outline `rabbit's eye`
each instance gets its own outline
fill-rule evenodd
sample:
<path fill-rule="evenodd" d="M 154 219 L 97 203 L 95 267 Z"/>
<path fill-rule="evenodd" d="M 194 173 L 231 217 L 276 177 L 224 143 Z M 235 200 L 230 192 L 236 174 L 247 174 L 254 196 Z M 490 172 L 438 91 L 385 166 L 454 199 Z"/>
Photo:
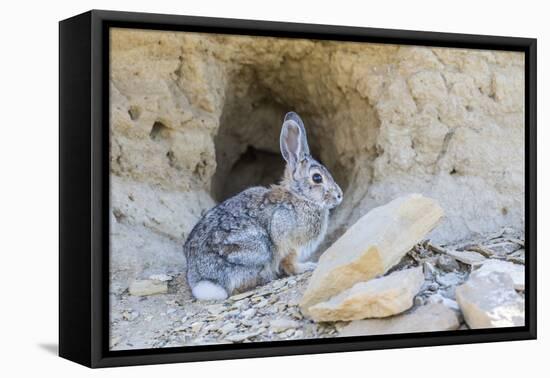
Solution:
<path fill-rule="evenodd" d="M 312 178 L 313 182 L 318 184 L 322 183 L 323 180 L 321 175 L 318 173 L 314 173 L 312 176 Z"/>

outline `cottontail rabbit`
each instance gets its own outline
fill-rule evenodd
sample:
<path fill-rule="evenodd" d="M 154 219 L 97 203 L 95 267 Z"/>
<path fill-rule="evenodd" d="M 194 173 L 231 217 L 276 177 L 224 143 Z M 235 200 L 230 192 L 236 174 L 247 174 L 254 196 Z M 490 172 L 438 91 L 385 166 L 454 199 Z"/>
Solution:
<path fill-rule="evenodd" d="M 342 191 L 326 168 L 310 156 L 304 125 L 299 116 L 292 111 L 284 117 L 280 138 L 280 147 L 286 166 L 281 183 L 270 187 L 252 187 L 221 203 L 206 213 L 194 227 L 183 247 L 187 260 L 187 279 L 195 298 L 202 300 L 217 300 L 224 299 L 233 294 L 267 283 L 282 273 L 290 275 L 314 269 L 316 263 L 304 261 L 311 256 L 325 236 L 328 222 L 329 210 L 342 202 Z"/>

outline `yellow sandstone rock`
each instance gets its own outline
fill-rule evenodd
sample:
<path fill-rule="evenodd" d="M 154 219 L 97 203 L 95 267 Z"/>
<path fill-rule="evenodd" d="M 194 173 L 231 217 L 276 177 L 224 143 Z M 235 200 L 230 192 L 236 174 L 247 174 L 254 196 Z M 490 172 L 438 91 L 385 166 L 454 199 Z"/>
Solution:
<path fill-rule="evenodd" d="M 420 289 L 424 281 L 424 275 L 421 267 L 394 272 L 389 275 L 365 282 L 360 282 L 325 302 L 319 303 L 309 308 L 310 316 L 316 321 L 358 320 L 368 318 L 380 318 L 398 314 L 412 307 L 414 298 Z"/>
<path fill-rule="evenodd" d="M 433 303 L 419 307 L 411 312 L 387 318 L 379 319 L 371 319 L 354 321 L 342 329 L 339 336 L 357 336 L 387 334 L 422 332 L 431 332 L 453 330 L 459 328 L 459 323 L 457 313 L 443 304 L 439 303 Z"/>
<path fill-rule="evenodd" d="M 163 294 L 167 293 L 168 287 L 166 281 L 153 280 L 150 279 L 146 280 L 136 280 L 131 283 L 129 287 L 129 291 L 131 295 L 136 296 L 145 296 L 159 294 Z"/>
<path fill-rule="evenodd" d="M 443 211 L 436 201 L 418 194 L 410 194 L 396 199 L 385 205 L 372 210 L 361 218 L 352 226 L 322 255 L 301 301 L 301 308 L 305 315 L 309 315 L 309 308 L 334 296 L 362 281 L 367 281 L 386 272 L 400 260 L 414 245 L 422 240 L 435 226 L 443 216 Z"/>

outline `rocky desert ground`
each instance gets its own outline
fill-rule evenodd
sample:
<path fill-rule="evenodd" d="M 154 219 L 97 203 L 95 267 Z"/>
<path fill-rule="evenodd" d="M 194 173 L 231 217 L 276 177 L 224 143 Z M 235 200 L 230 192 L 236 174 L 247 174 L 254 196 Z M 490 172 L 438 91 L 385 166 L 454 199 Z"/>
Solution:
<path fill-rule="evenodd" d="M 300 304 L 312 272 L 280 279 L 251 291 L 239 294 L 220 302 L 200 303 L 193 299 L 183 274 L 148 279 L 145 286 L 132 294 L 128 291 L 112 296 L 111 347 L 116 350 L 230 343 L 252 342 L 365 335 L 456 330 L 469 329 L 470 325 L 464 318 L 470 316 L 472 327 L 484 328 L 498 326 L 521 325 L 524 302 L 524 269 L 525 253 L 522 234 L 510 229 L 503 229 L 497 233 L 450 245 L 438 245 L 425 241 L 418 244 L 404 256 L 389 274 L 408 271 L 416 267 L 423 272 L 420 284 L 415 291 L 403 295 L 412 305 L 396 315 L 365 320 L 317 322 L 303 315 Z M 478 273 L 478 277 L 470 278 L 472 271 L 479 271 L 484 264 L 492 272 L 489 278 Z M 396 289 L 388 285 L 372 295 L 371 300 L 376 300 L 376 295 L 383 296 Z M 457 300 L 457 287 L 461 287 L 463 303 Z M 495 315 L 495 308 L 509 311 Z M 392 301 L 403 293 L 393 293 Z M 407 283 L 411 280 L 404 280 L 399 284 Z"/>

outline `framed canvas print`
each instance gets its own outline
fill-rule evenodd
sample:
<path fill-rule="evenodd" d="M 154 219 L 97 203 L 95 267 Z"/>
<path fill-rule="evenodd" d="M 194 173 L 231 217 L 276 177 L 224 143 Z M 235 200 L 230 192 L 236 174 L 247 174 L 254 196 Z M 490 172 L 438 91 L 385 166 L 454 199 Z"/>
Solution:
<path fill-rule="evenodd" d="M 536 39 L 252 21 L 105 11 L 92 11 L 60 22 L 60 356 L 91 367 L 145 364 L 528 339 L 536 338 Z"/>

